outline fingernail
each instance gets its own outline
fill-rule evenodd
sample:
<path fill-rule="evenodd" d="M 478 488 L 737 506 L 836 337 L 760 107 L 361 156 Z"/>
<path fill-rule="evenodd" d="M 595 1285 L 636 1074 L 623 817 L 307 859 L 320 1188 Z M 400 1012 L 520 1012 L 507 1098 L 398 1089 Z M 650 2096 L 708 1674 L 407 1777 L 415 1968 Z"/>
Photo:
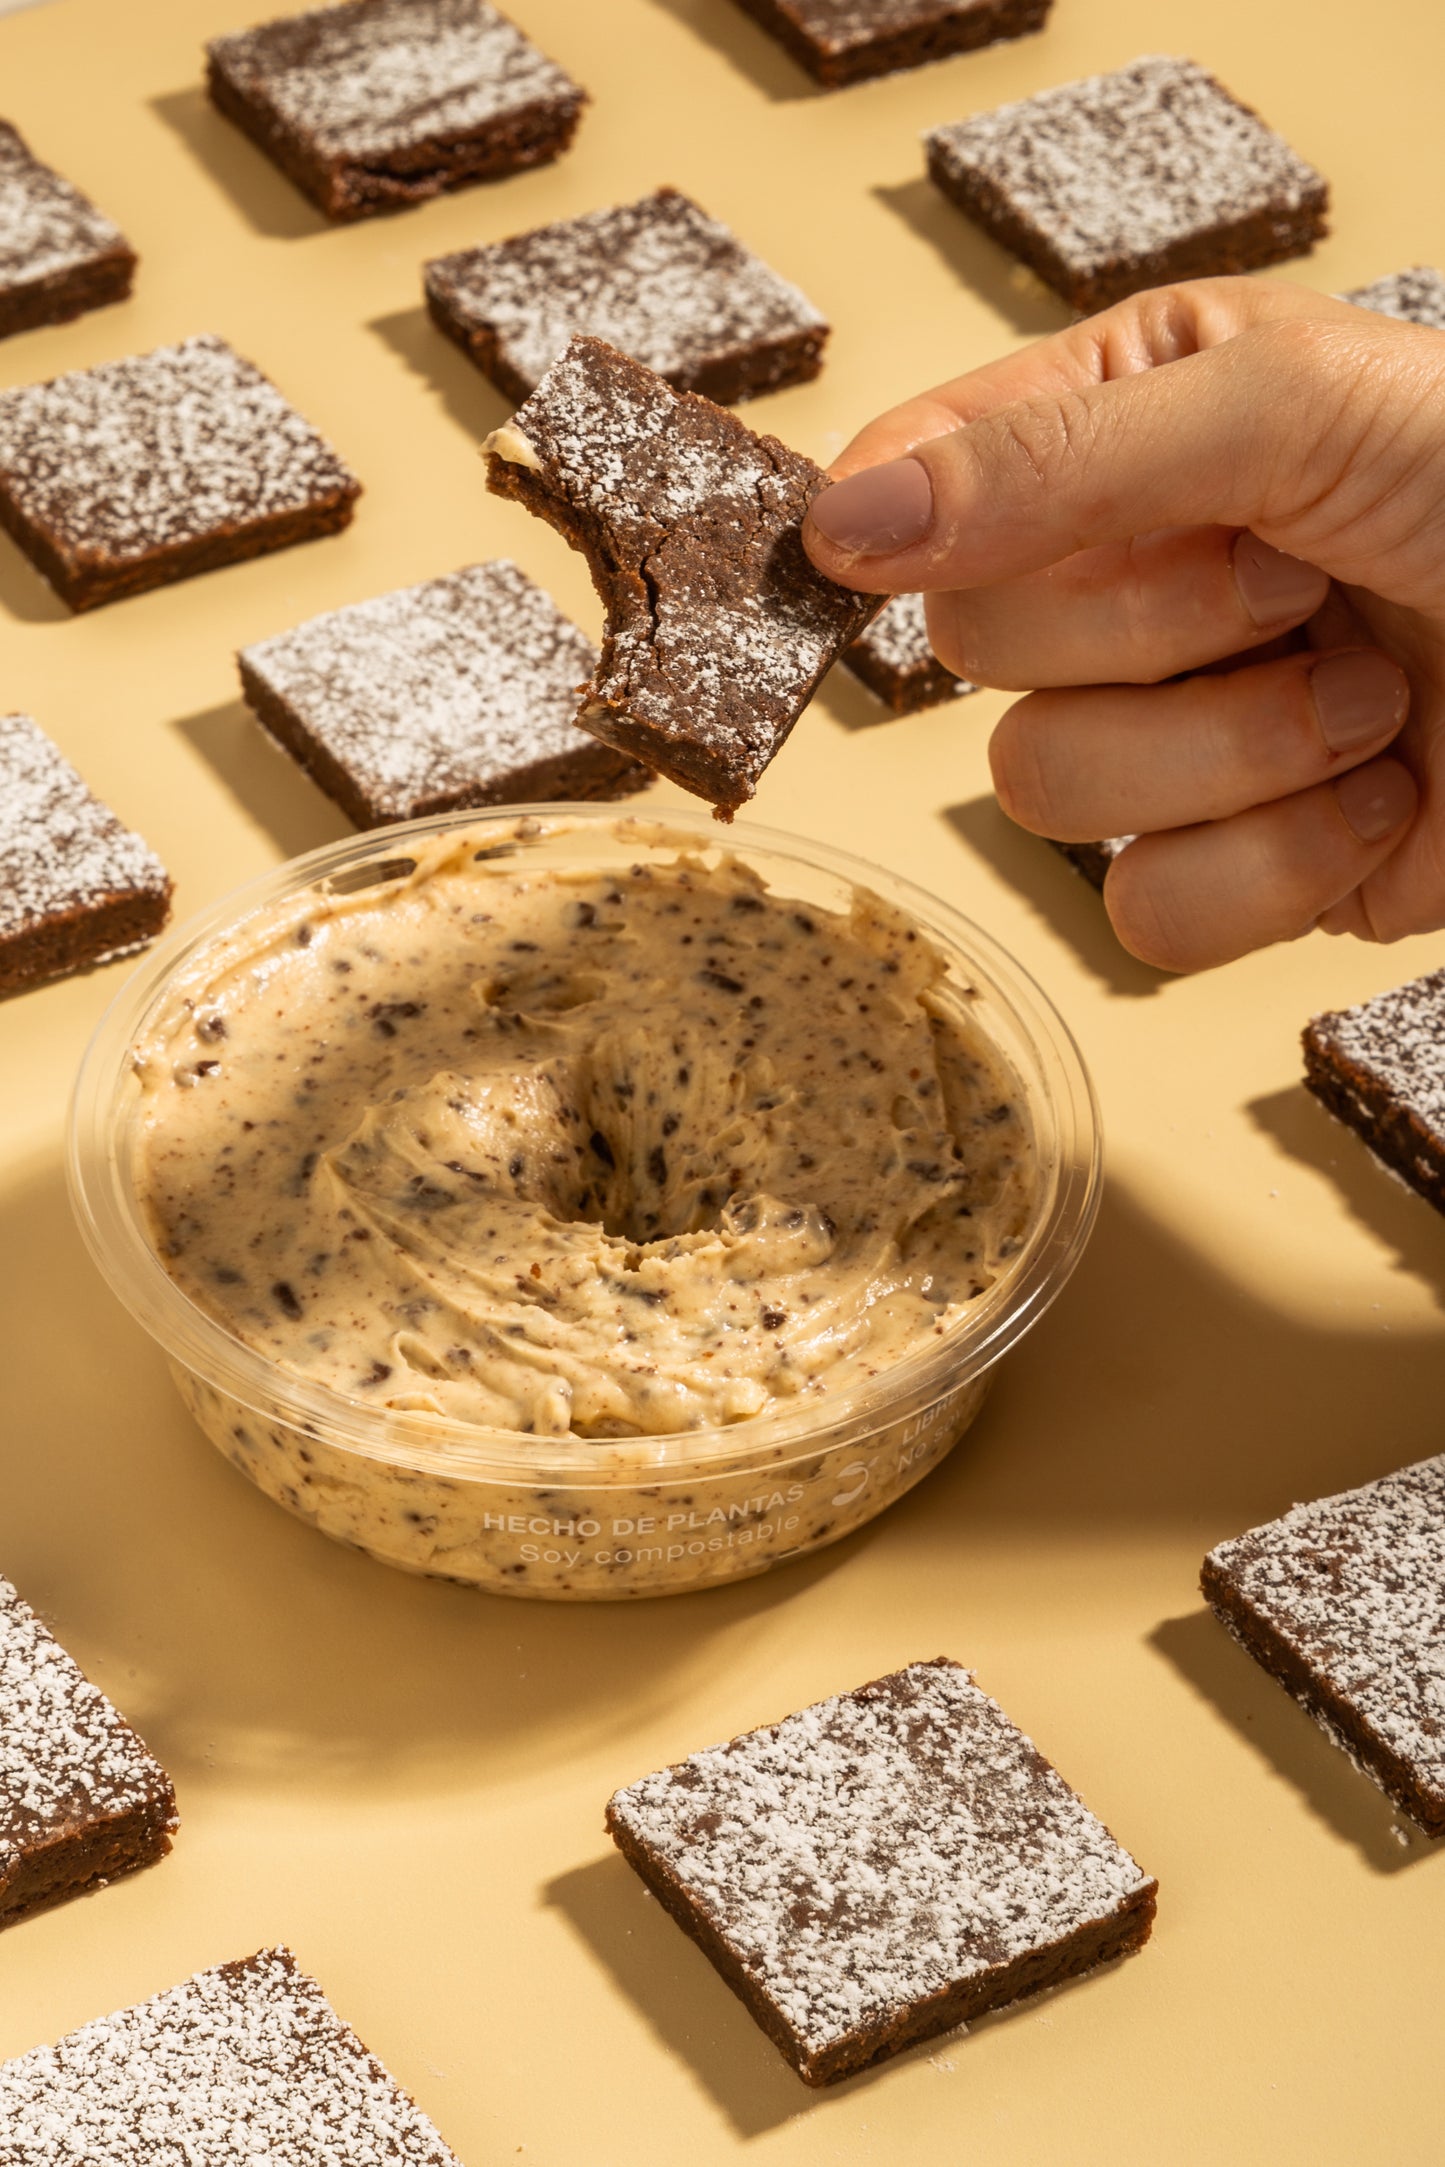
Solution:
<path fill-rule="evenodd" d="M 1408 706 L 1408 688 L 1401 669 L 1383 655 L 1366 650 L 1329 656 L 1315 665 L 1310 675 L 1310 686 L 1322 735 L 1331 752 L 1346 753 L 1394 733 L 1403 724 Z"/>
<path fill-rule="evenodd" d="M 1378 842 L 1405 824 L 1415 810 L 1418 794 L 1413 777 L 1398 761 L 1380 760 L 1350 772 L 1333 784 L 1339 807 L 1348 825 L 1363 843 Z"/>
<path fill-rule="evenodd" d="M 1321 605 L 1330 584 L 1327 575 L 1304 561 L 1274 549 L 1247 530 L 1237 537 L 1232 554 L 1232 564 L 1237 587 L 1248 614 L 1258 626 L 1279 624 L 1308 615 Z"/>
<path fill-rule="evenodd" d="M 864 470 L 831 486 L 812 502 L 808 516 L 825 540 L 856 555 L 887 554 L 921 541 L 931 524 L 933 511 L 932 485 L 927 469 L 918 461 L 907 457 Z"/>

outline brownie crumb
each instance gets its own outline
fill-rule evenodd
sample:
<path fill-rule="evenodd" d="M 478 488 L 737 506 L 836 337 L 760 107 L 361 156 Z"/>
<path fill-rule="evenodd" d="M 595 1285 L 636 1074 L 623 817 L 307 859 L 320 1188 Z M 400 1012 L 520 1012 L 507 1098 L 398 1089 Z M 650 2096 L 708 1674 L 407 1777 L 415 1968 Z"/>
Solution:
<path fill-rule="evenodd" d="M 577 719 L 596 735 L 713 803 L 724 820 L 748 799 L 827 669 L 879 608 L 880 598 L 847 591 L 813 569 L 802 547 L 801 527 L 808 504 L 828 479 L 815 464 L 698 394 L 676 392 L 665 380 L 596 338 L 577 337 L 508 425 L 487 439 L 489 487 L 537 512 L 584 552 L 608 614 L 602 654 Z"/>

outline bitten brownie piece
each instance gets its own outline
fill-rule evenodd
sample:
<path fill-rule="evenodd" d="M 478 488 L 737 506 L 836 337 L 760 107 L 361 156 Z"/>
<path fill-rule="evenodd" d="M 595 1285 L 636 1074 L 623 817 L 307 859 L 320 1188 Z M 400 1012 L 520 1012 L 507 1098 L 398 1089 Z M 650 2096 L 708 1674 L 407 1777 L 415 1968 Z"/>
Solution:
<path fill-rule="evenodd" d="M 80 776 L 29 716 L 0 717 L 0 995 L 23 990 L 135 951 L 159 933 L 169 916 L 171 885 L 167 872 L 145 843 L 92 794 Z"/>
<path fill-rule="evenodd" d="M 980 689 L 976 685 L 953 674 L 934 656 L 927 632 L 923 595 L 900 595 L 891 599 L 859 638 L 840 656 L 840 661 L 897 715 L 905 715 Z"/>
<path fill-rule="evenodd" d="M 168 1852 L 177 1821 L 171 1780 L 100 1690 L 89 1682 L 8 1581 L 0 1577 L 0 1926 L 158 1860 Z M 0 2112 L 0 2129 L 8 2139 L 10 2126 Z M 9 2157 L 0 2138 L 0 2157 Z"/>
<path fill-rule="evenodd" d="M 646 786 L 649 772 L 575 725 L 578 690 L 598 660 L 590 642 L 512 562 L 502 561 L 472 567 L 318 617 L 240 652 L 244 696 L 263 724 L 359 826 L 368 828 L 457 808 L 555 798 L 610 799 Z"/>
<path fill-rule="evenodd" d="M 1067 84 L 934 131 L 926 139 L 929 176 L 947 197 L 1075 308 L 1089 313 L 1146 288 L 1178 279 L 1246 271 L 1304 253 L 1326 234 L 1327 182 L 1208 72 L 1189 59 L 1150 55 L 1114 72 Z"/>
<path fill-rule="evenodd" d="M 1445 274 L 1431 267 L 1415 266 L 1385 276 L 1365 286 L 1345 293 L 1340 298 L 1355 305 L 1430 328 L 1445 329 Z"/>
<path fill-rule="evenodd" d="M 0 2067 L 0 2154 L 7 2167 L 57 2167 L 61 2160 L 91 2167 L 217 2167 L 242 2160 L 272 2167 L 460 2167 L 435 2127 L 342 2020 L 286 1948 L 277 1947 L 203 1971 L 144 2002 L 108 2015 Z"/>
<path fill-rule="evenodd" d="M 551 161 L 569 148 L 586 93 L 487 0 L 345 0 L 345 4 L 289 16 L 209 41 L 207 47 L 209 95 L 334 222 L 351 221 Z"/>
<path fill-rule="evenodd" d="M 0 521 L 70 608 L 79 611 L 339 530 L 349 523 L 360 485 L 330 447 L 259 371 L 215 335 L 207 335 L 0 394 Z"/>
<path fill-rule="evenodd" d="M 1445 1455 L 1417 1463 L 1359 1488 L 1305 1504 L 1214 1549 L 1204 1561 L 1200 1586 L 1212 1609 L 1258 1663 L 1273 1675 L 1365 1773 L 1430 1837 L 1445 1833 Z"/>
<path fill-rule="evenodd" d="M 509 424 L 486 439 L 489 487 L 537 512 L 585 554 L 608 616 L 601 658 L 577 719 L 596 735 L 713 803 L 724 820 L 748 799 L 827 669 L 876 612 L 880 598 L 847 591 L 813 569 L 801 545 L 802 516 L 827 477 L 810 461 L 694 393 L 678 393 L 659 376 L 596 338 L 576 337 Z"/>
<path fill-rule="evenodd" d="M 649 1776 L 614 1795 L 607 1809 L 607 1828 L 645 1884 L 703 1950 L 804 2081 L 831 2084 L 912 2044 L 1141 1947 L 1152 1926 L 1157 1888 L 1028 1740 L 956 1662 L 940 1659 L 917 1663 Z"/>
<path fill-rule="evenodd" d="M 1443 968 L 1379 995 L 1353 1009 L 1316 1015 L 1303 1030 L 1306 1087 L 1344 1124 L 1356 1130 L 1377 1158 L 1440 1210 L 1445 1211 L 1445 972 Z"/>
<path fill-rule="evenodd" d="M 34 156 L 14 126 L 0 120 L 0 337 L 39 326 L 64 323 L 92 309 L 127 297 L 138 258 L 120 231 L 77 189 Z"/>
<path fill-rule="evenodd" d="M 1043 28 L 1052 0 L 737 0 L 745 12 L 772 34 L 798 63 L 824 87 L 833 88 L 923 65 L 951 54 L 1019 37 Z"/>
<path fill-rule="evenodd" d="M 1092 886 L 1102 890 L 1110 867 L 1124 849 L 1135 838 L 1129 835 L 1092 842 L 1074 843 L 1053 841 L 1052 847 L 1061 853 L 1069 862 Z"/>
<path fill-rule="evenodd" d="M 424 270 L 427 304 L 435 321 L 510 399 L 525 400 L 575 333 L 596 335 L 682 389 L 695 390 L 726 405 L 818 375 L 829 325 L 804 297 L 677 189 L 665 187 L 639 200 L 434 260 Z"/>

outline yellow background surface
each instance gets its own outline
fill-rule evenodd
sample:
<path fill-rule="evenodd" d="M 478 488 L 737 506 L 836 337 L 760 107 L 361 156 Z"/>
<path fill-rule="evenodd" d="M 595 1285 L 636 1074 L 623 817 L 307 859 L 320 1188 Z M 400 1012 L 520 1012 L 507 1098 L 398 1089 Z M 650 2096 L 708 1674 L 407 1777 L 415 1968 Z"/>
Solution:
<path fill-rule="evenodd" d="M 871 1529 L 805 1565 L 707 1596 L 613 1610 L 517 1605 L 408 1579 L 331 1546 L 250 1491 L 188 1424 L 156 1353 L 95 1276 L 72 1231 L 61 1182 L 63 1107 L 82 1048 L 123 967 L 10 1001 L 0 1012 L 0 1562 L 175 1773 L 184 1827 L 164 1866 L 0 1936 L 0 2056 L 264 1943 L 285 1939 L 472 2167 L 519 2156 L 554 2167 L 852 2162 L 1437 2163 L 1445 2129 L 1445 1858 L 1393 1839 L 1391 1809 L 1202 1612 L 1195 1575 L 1206 1546 L 1289 1505 L 1440 1449 L 1444 1229 L 1301 1093 L 1297 1031 L 1310 1012 L 1363 998 L 1441 959 L 1439 936 L 1385 951 L 1312 939 L 1189 982 L 1165 981 L 1118 950 L 1096 897 L 1043 845 L 1011 829 L 988 796 L 985 743 L 1000 695 L 889 722 L 844 678 L 827 687 L 759 791 L 758 816 L 902 870 L 988 925 L 1045 984 L 1079 1034 L 1103 1099 L 1111 1175 L 1098 1236 L 1066 1295 L 1005 1371 L 980 1425 L 944 1469 Z M 17 384 L 214 328 L 267 370 L 352 462 L 367 488 L 350 533 L 74 619 L 0 539 L 0 709 L 28 709 L 173 868 L 182 916 L 275 860 L 345 832 L 341 817 L 261 738 L 238 703 L 233 649 L 318 611 L 495 554 L 511 554 L 595 631 L 585 570 L 537 521 L 486 495 L 475 446 L 505 404 L 427 322 L 419 302 L 422 259 L 676 182 L 802 285 L 837 326 L 822 380 L 757 403 L 748 417 L 823 460 L 880 406 L 1064 322 L 921 179 L 923 128 L 1163 46 L 1210 64 L 1332 179 L 1335 236 L 1298 275 L 1331 290 L 1445 254 L 1445 11 L 1409 0 L 1062 0 L 1046 35 L 840 94 L 821 95 L 725 0 L 516 0 L 524 25 L 594 93 L 573 154 L 555 168 L 334 230 L 202 98 L 199 43 L 244 13 L 233 0 L 58 0 L 0 23 L 0 109 L 122 224 L 144 259 L 131 303 L 0 344 L 0 383 Z M 1158 1931 L 1141 1959 L 825 2095 L 807 2093 L 601 1835 L 610 1789 L 667 1760 L 918 1656 L 966 1660 L 1161 1883 Z"/>

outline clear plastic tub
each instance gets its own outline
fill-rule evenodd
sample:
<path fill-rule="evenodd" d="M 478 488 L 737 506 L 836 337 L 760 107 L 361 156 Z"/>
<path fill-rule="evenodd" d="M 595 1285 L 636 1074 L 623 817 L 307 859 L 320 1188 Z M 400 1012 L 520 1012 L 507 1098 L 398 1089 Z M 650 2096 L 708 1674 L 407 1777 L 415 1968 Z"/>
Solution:
<path fill-rule="evenodd" d="M 86 1055 L 73 1100 L 69 1160 L 72 1201 L 87 1245 L 113 1290 L 165 1352 L 184 1402 L 217 1448 L 272 1498 L 328 1535 L 398 1567 L 516 1596 L 604 1601 L 674 1593 L 760 1572 L 850 1534 L 913 1486 L 950 1451 L 979 1411 L 995 1365 L 1042 1315 L 1076 1265 L 1098 1209 L 1100 1142 L 1094 1095 L 1075 1043 L 1051 1005 L 1016 963 L 973 923 L 905 881 L 853 857 L 745 823 L 727 831 L 725 845 L 785 897 L 845 910 L 855 888 L 870 889 L 910 915 L 948 960 L 947 984 L 1017 1078 L 1031 1123 L 1037 1182 L 1021 1247 L 1010 1267 L 940 1336 L 838 1399 L 811 1399 L 729 1425 L 613 1441 L 527 1436 L 417 1412 L 381 1409 L 279 1367 L 241 1342 L 182 1293 L 156 1253 L 136 1189 L 135 1161 L 141 1099 L 131 1055 L 181 970 L 250 915 L 314 888 L 320 897 L 385 882 L 417 839 L 462 829 L 533 854 L 538 869 L 617 866 L 676 856 L 665 834 L 682 834 L 692 850 L 722 847 L 718 827 L 704 814 L 669 813 L 665 829 L 606 808 L 543 806 L 420 821 L 323 848 L 242 887 L 161 943 L 113 1001 Z"/>

